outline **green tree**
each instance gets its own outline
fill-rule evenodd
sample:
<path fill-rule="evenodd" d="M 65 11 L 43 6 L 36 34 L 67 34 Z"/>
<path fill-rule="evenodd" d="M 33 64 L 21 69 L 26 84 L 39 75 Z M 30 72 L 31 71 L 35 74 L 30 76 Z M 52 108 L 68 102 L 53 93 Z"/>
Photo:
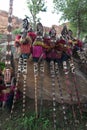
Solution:
<path fill-rule="evenodd" d="M 18 35 L 16 34 L 20 34 L 21 30 L 20 27 L 19 29 L 15 29 L 13 32 L 13 34 Z"/>
<path fill-rule="evenodd" d="M 46 1 L 45 3 L 45 0 L 27 0 L 27 4 L 29 11 L 31 14 L 32 21 L 34 29 L 35 31 L 36 29 L 36 23 L 39 19 L 38 20 L 37 15 L 41 12 L 46 12 L 47 7 L 45 5 Z"/>
<path fill-rule="evenodd" d="M 87 12 L 86 14 L 87 10 L 87 0 L 60 0 L 62 1 L 58 0 L 53 0 L 54 6 L 54 10 L 58 13 L 59 11 L 62 12 L 62 15 L 61 19 L 68 20 L 77 30 L 77 36 L 78 38 L 82 35 L 80 34 L 83 33 L 87 31 L 86 24 L 87 26 Z"/>

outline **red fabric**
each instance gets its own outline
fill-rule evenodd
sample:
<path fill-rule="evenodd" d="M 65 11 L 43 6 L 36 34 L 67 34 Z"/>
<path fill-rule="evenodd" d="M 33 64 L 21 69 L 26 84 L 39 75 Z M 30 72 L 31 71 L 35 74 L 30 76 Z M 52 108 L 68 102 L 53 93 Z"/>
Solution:
<path fill-rule="evenodd" d="M 21 35 L 17 35 L 15 39 L 14 45 L 15 47 L 19 47 L 20 45 L 20 43 Z"/>
<path fill-rule="evenodd" d="M 9 94 L 9 93 L 4 94 L 2 93 L 0 100 L 3 101 L 7 101 Z"/>
<path fill-rule="evenodd" d="M 29 31 L 28 35 L 28 37 L 29 35 L 34 43 L 34 39 L 35 40 L 37 36 L 35 32 L 30 32 Z"/>
<path fill-rule="evenodd" d="M 32 56 L 38 58 L 42 56 L 43 55 L 44 60 L 46 57 L 45 53 L 44 52 L 44 48 L 41 46 L 33 46 L 32 48 L 33 52 L 32 50 Z"/>
<path fill-rule="evenodd" d="M 66 44 L 66 41 L 62 39 L 60 39 L 59 42 L 61 44 Z"/>
<path fill-rule="evenodd" d="M 31 45 L 29 44 L 24 44 L 26 45 L 22 44 L 21 43 L 20 49 L 22 54 L 29 54 L 31 51 Z"/>
<path fill-rule="evenodd" d="M 0 86 L 0 91 L 1 91 L 7 87 L 4 86 Z"/>
<path fill-rule="evenodd" d="M 15 39 L 15 41 L 19 41 L 21 37 L 21 35 L 17 35 Z"/>
<path fill-rule="evenodd" d="M 17 99 L 19 99 L 20 98 L 20 94 L 18 90 L 17 89 L 16 98 Z M 11 86 L 11 92 L 10 93 L 14 92 L 15 90 L 15 86 Z"/>
<path fill-rule="evenodd" d="M 7 101 L 8 98 L 11 93 L 14 92 L 15 88 L 15 86 L 10 86 L 11 89 L 10 92 L 6 93 L 2 92 L 0 94 L 0 101 L 2 102 L 3 101 Z M 20 98 L 20 94 L 17 90 L 16 99 L 19 99 Z M 7 88 L 2 89 L 5 90 Z"/>
<path fill-rule="evenodd" d="M 48 37 L 44 37 L 44 43 L 48 45 L 50 44 L 50 40 L 52 40 Z"/>
<path fill-rule="evenodd" d="M 7 99 L 9 95 L 9 93 L 5 93 L 1 92 L 0 95 L 0 101 L 7 101 Z M 5 89 L 4 88 L 4 90 L 5 90 Z"/>
<path fill-rule="evenodd" d="M 82 41 L 81 40 L 77 40 L 77 44 L 79 48 L 80 46 L 80 49 L 83 45 Z"/>

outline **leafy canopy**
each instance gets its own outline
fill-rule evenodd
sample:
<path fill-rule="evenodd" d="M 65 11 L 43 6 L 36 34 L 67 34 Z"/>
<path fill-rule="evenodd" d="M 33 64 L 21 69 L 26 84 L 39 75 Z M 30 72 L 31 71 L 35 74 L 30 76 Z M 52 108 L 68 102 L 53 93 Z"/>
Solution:
<path fill-rule="evenodd" d="M 62 16 L 61 19 L 68 20 L 70 22 L 71 22 L 72 25 L 76 28 L 77 28 L 77 30 L 79 33 L 80 35 L 82 31 L 83 33 L 87 31 L 87 27 L 86 29 L 87 23 L 87 0 L 60 0 L 62 1 L 58 0 L 53 0 L 54 5 L 54 9 L 56 13 L 61 12 L 62 12 Z"/>
<path fill-rule="evenodd" d="M 37 17 L 37 15 L 41 12 L 46 12 L 47 8 L 45 5 L 46 4 L 45 0 L 27 0 L 27 6 L 31 15 L 31 18 L 35 28 L 36 24 L 36 23 L 40 18 Z"/>

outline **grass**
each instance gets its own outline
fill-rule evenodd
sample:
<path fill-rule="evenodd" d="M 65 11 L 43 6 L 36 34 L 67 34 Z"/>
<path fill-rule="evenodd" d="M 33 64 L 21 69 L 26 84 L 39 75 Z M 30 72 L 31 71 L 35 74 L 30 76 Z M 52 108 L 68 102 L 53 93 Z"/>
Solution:
<path fill-rule="evenodd" d="M 6 108 L 2 111 L 1 109 L 0 111 L 0 130 L 54 130 L 53 125 L 53 117 L 52 106 L 52 102 L 48 101 L 44 101 L 43 104 L 43 109 L 42 114 L 38 113 L 38 118 L 36 118 L 34 107 L 34 100 L 32 99 L 27 98 L 26 101 L 26 108 L 25 117 L 22 117 L 22 99 L 19 100 L 21 101 L 16 102 L 14 112 L 11 119 L 9 118 L 10 114 L 7 108 Z M 61 108 L 62 107 L 61 104 L 57 103 L 56 110 L 57 124 L 56 122 L 57 129 L 55 130 L 87 130 L 87 127 L 85 126 L 87 122 L 87 112 L 83 112 L 83 117 L 81 121 L 80 119 L 80 115 L 78 110 L 78 106 L 75 105 L 74 107 L 76 112 L 77 118 L 78 123 L 76 123 L 74 124 L 73 116 L 71 108 L 71 106 L 67 104 L 65 104 L 66 109 L 67 123 L 68 124 L 65 124 L 63 118 L 63 114 Z M 39 110 L 39 100 L 38 102 L 38 112 Z"/>

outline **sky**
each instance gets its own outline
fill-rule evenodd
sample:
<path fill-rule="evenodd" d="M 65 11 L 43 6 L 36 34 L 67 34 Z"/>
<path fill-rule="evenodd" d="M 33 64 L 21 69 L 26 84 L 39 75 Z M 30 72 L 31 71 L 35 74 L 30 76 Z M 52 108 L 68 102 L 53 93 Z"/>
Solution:
<path fill-rule="evenodd" d="M 47 2 L 47 12 L 43 12 L 42 14 L 42 11 L 39 15 L 40 19 L 41 17 L 41 22 L 43 25 L 44 26 L 51 27 L 53 25 L 58 25 L 62 23 L 63 22 L 59 22 L 61 15 L 62 14 L 52 14 L 53 9 L 52 6 L 53 8 L 52 0 L 46 0 Z M 13 15 L 23 19 L 25 15 L 30 16 L 29 11 L 27 7 L 26 0 L 13 0 Z M 8 11 L 9 9 L 9 0 L 0 0 L 0 10 L 3 10 Z"/>

